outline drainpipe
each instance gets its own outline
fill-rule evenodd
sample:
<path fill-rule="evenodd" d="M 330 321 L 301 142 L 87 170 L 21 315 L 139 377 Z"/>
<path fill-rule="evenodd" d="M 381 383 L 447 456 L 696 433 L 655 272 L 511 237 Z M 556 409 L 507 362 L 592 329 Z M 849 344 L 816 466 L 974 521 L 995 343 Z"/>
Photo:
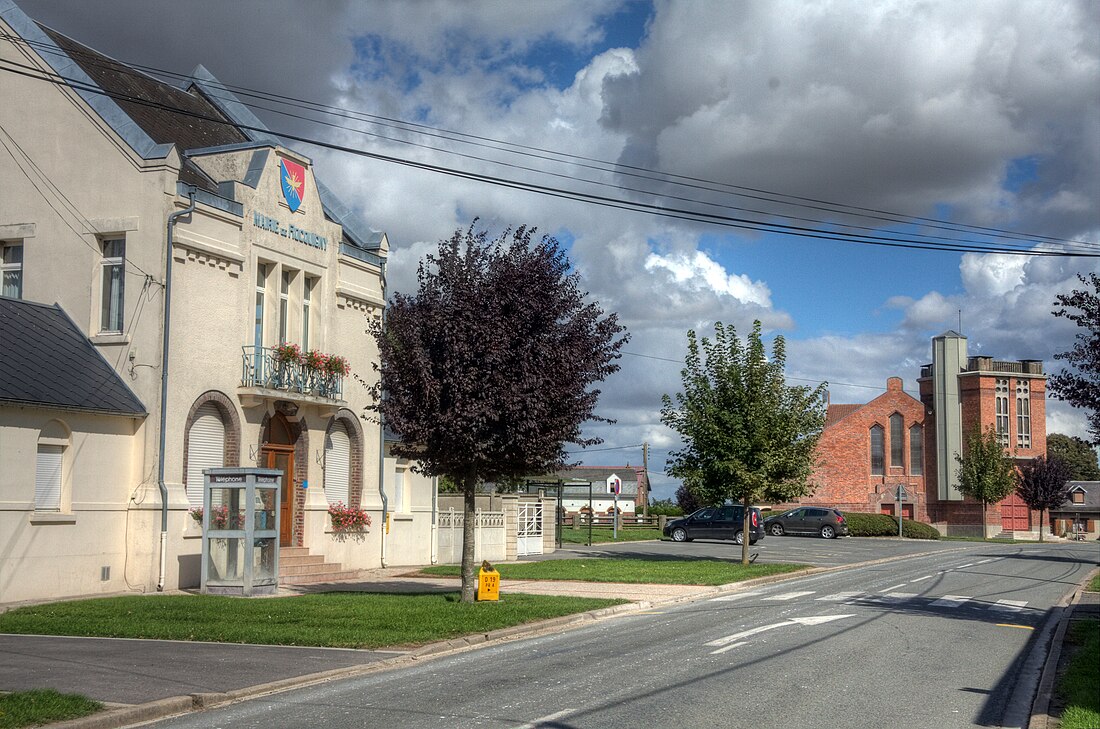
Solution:
<path fill-rule="evenodd" d="M 438 560 L 437 540 L 438 526 L 438 477 L 432 477 L 432 515 L 431 528 L 430 563 L 434 565 Z"/>
<path fill-rule="evenodd" d="M 160 420 L 158 468 L 158 485 L 161 501 L 161 520 L 159 566 L 159 575 L 156 590 L 161 593 L 164 589 L 165 583 L 167 548 L 168 495 L 165 479 L 166 421 L 169 365 L 168 359 L 170 335 L 171 293 L 174 227 L 178 218 L 193 213 L 196 208 L 195 196 L 197 191 L 192 185 L 188 190 L 189 204 L 188 208 L 169 214 L 167 221 L 167 242 L 164 299 L 164 316 L 162 350 L 162 368 L 160 402 Z"/>
<path fill-rule="evenodd" d="M 379 454 L 378 487 L 382 503 L 381 552 L 381 564 L 383 568 L 387 567 L 387 552 L 388 500 L 384 487 L 385 465 L 385 431 L 384 416 L 380 410 L 379 415 Z M 383 304 L 381 316 L 383 325 L 385 320 L 386 275 L 385 271 L 386 263 L 383 259 L 380 264 L 380 282 Z"/>

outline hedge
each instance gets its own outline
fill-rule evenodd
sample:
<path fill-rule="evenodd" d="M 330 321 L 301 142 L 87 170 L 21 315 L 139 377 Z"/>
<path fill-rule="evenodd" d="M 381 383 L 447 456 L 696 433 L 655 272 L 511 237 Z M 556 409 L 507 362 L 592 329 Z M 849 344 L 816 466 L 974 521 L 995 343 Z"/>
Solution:
<path fill-rule="evenodd" d="M 896 536 L 898 532 L 898 525 L 895 517 L 885 514 L 853 512 L 845 512 L 844 516 L 848 523 L 851 536 Z M 941 535 L 933 526 L 924 523 L 910 520 L 903 520 L 903 537 L 918 539 L 939 539 Z"/>

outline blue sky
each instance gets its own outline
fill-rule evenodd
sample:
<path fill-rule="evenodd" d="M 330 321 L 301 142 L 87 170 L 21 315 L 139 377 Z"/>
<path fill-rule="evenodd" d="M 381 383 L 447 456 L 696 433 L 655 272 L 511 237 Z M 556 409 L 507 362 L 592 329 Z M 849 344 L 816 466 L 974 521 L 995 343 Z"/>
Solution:
<path fill-rule="evenodd" d="M 977 3 L 840 0 L 715 2 L 588 0 L 531 3 L 434 1 L 311 4 L 306 22 L 300 2 L 124 0 L 65 3 L 17 0 L 28 14 L 116 58 L 183 73 L 201 63 L 227 83 L 496 140 L 710 181 L 895 213 L 1063 239 L 1100 243 L 1100 3 L 1047 0 Z M 607 442 L 584 458 L 594 466 L 639 461 L 641 441 L 650 442 L 657 495 L 670 496 L 676 483 L 659 473 L 677 438 L 659 423 L 660 395 L 677 390 L 685 330 L 723 321 L 746 331 L 754 319 L 789 339 L 788 370 L 793 377 L 830 382 L 833 402 L 867 402 L 896 374 L 911 392 L 933 336 L 962 323 L 972 353 L 1045 360 L 1048 372 L 1060 366 L 1052 356 L 1071 347 L 1075 329 L 1050 315 L 1055 295 L 1073 288 L 1078 273 L 1100 270 L 1096 258 L 1047 258 L 900 250 L 745 232 L 533 195 L 307 147 L 322 177 L 392 242 L 391 280 L 399 290 L 413 287 L 418 259 L 476 215 L 491 230 L 526 223 L 561 234 L 590 292 L 627 324 L 633 336 L 622 372 L 604 384 L 600 409 L 618 423 L 589 428 Z M 637 187 L 639 180 L 561 162 L 487 151 L 406 132 L 396 136 L 433 147 L 415 147 L 260 111 L 269 126 L 424 162 L 605 194 L 625 194 L 583 185 L 581 178 Z M 1084 435 L 1083 415 L 1054 400 L 1048 403 L 1048 431 Z M 782 210 L 825 227 L 851 221 L 891 234 L 882 221 L 851 219 L 806 205 Z M 741 207 L 759 207 L 757 201 L 668 184 L 665 193 Z M 453 155 L 470 153 L 536 168 L 533 172 Z M 363 130 L 394 136 L 393 130 L 362 124 Z"/>

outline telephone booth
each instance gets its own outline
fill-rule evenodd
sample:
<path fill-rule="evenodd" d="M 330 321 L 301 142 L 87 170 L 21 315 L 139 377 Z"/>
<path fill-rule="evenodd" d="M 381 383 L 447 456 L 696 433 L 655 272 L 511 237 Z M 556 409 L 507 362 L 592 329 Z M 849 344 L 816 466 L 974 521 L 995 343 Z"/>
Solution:
<path fill-rule="evenodd" d="M 278 586 L 279 522 L 279 490 L 282 472 L 275 469 L 249 468 L 215 468 L 204 470 L 203 526 L 201 580 L 201 593 L 251 596 L 273 594 Z"/>

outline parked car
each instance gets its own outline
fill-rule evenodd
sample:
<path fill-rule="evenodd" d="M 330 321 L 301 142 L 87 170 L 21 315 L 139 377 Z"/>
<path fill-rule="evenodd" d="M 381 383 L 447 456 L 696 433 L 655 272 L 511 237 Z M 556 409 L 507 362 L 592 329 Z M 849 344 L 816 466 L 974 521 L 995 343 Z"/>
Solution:
<path fill-rule="evenodd" d="M 780 514 L 768 517 L 764 522 L 766 532 L 774 536 L 782 536 L 786 534 L 806 534 L 818 535 L 827 539 L 849 535 L 849 527 L 842 513 L 836 508 L 800 507 Z"/>
<path fill-rule="evenodd" d="M 663 531 L 664 535 L 678 542 L 691 541 L 695 539 L 728 539 L 742 545 L 744 539 L 743 528 L 744 507 L 740 505 L 708 507 L 700 509 L 685 517 L 668 521 Z M 750 516 L 749 543 L 754 544 L 765 536 L 763 520 L 758 508 L 750 506 Z"/>

